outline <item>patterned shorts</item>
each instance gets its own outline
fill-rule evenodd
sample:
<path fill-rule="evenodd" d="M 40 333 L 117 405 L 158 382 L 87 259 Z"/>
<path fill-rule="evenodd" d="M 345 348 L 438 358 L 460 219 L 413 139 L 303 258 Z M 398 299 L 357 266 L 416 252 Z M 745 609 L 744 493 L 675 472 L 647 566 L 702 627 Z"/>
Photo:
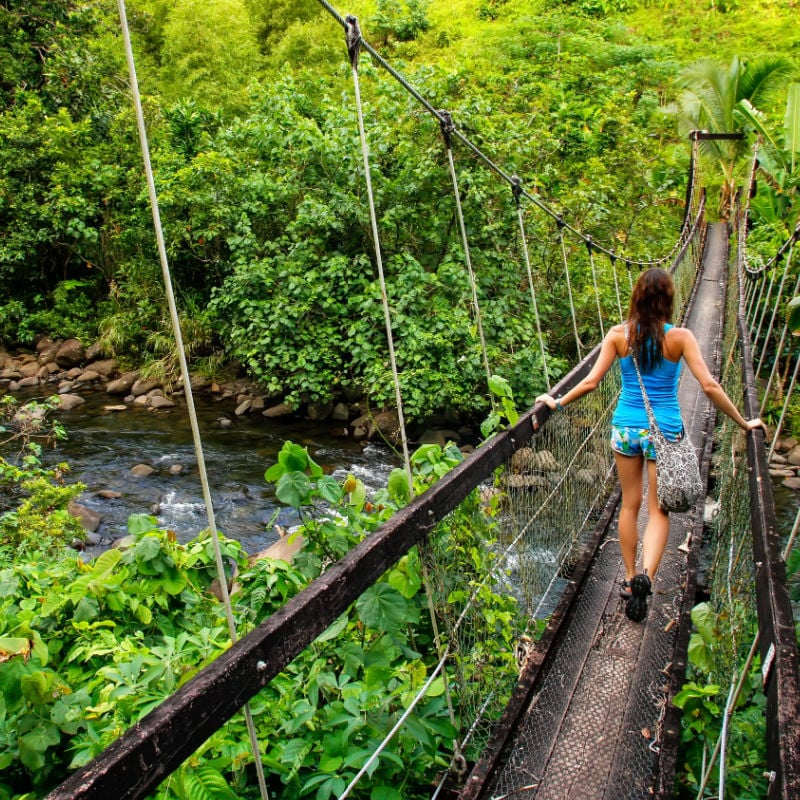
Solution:
<path fill-rule="evenodd" d="M 654 445 L 651 438 L 649 428 L 619 427 L 611 425 L 611 447 L 613 451 L 626 456 L 643 456 L 649 460 L 655 460 L 656 456 Z M 684 436 L 682 432 L 675 437 L 676 442 Z"/>

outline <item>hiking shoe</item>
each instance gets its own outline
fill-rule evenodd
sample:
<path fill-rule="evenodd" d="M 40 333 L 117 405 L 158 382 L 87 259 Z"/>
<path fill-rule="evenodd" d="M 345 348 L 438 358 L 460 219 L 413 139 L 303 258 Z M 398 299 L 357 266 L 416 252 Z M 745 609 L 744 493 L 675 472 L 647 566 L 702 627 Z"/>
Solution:
<path fill-rule="evenodd" d="M 630 587 L 631 595 L 626 604 L 625 613 L 628 618 L 635 622 L 640 622 L 644 620 L 647 614 L 647 598 L 651 593 L 651 582 L 649 578 L 645 573 L 635 575 L 630 581 Z"/>
<path fill-rule="evenodd" d="M 630 585 L 630 581 L 624 579 L 621 583 L 621 587 L 619 591 L 620 598 L 624 600 L 629 600 L 632 595 Z"/>

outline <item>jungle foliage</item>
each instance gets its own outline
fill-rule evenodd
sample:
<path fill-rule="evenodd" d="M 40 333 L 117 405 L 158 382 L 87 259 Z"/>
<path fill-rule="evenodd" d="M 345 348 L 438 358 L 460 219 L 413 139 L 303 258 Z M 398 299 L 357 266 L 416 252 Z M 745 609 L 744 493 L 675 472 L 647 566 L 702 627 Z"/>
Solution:
<path fill-rule="evenodd" d="M 378 404 L 388 403 L 387 352 L 348 65 L 341 28 L 317 2 L 130 0 L 128 10 L 170 263 L 195 366 L 229 364 L 293 403 L 364 392 Z M 363 32 L 433 105 L 449 109 L 459 127 L 500 166 L 596 240 L 636 258 L 667 250 L 678 226 L 688 150 L 670 113 L 683 60 L 676 30 L 697 37 L 696 17 L 665 1 L 648 16 L 637 2 L 459 1 L 444 8 L 421 0 L 380 0 L 353 4 Z M 39 1 L 0 4 L 0 287 L 0 339 L 6 346 L 29 345 L 37 334 L 101 339 L 106 351 L 138 365 L 154 359 L 169 371 L 165 302 L 114 4 Z M 483 414 L 488 403 L 454 202 L 438 125 L 383 71 L 362 56 L 360 68 L 377 209 L 407 415 L 415 419 L 446 407 Z M 522 403 L 544 388 L 511 192 L 473 155 L 455 151 L 492 370 L 507 376 Z M 532 208 L 525 217 L 548 352 L 555 360 L 574 356 L 570 325 L 559 295 L 563 272 L 552 222 Z M 701 16 L 711 35 L 749 15 L 749 2 L 725 9 L 711 3 Z M 798 51 L 797 37 L 775 19 L 766 42 L 789 58 Z M 578 318 L 593 318 L 590 291 L 578 292 Z M 672 16 L 671 38 L 655 35 L 661 13 Z M 792 0 L 785 0 L 756 15 L 763 28 L 778 5 L 789 14 Z M 600 267 L 609 313 L 613 313 L 608 263 Z M 582 246 L 576 244 L 578 279 L 589 272 Z M 775 108 L 759 108 L 767 127 L 780 119 Z"/>

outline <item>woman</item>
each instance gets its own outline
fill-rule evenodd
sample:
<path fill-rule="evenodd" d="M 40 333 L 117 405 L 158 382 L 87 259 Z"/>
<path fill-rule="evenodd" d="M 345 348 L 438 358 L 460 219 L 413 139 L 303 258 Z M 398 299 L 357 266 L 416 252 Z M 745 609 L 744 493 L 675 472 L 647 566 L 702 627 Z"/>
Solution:
<path fill-rule="evenodd" d="M 627 601 L 625 612 L 630 619 L 639 623 L 647 615 L 647 599 L 668 539 L 669 517 L 657 504 L 655 451 L 650 435 L 648 420 L 632 356 L 636 356 L 644 385 L 660 428 L 667 439 L 675 440 L 684 435 L 677 393 L 682 358 L 686 363 L 704 392 L 716 407 L 746 431 L 764 426 L 760 419 L 745 420 L 710 372 L 702 357 L 696 338 L 689 329 L 672 326 L 674 287 L 670 275 L 662 269 L 652 267 L 641 274 L 633 290 L 627 321 L 612 328 L 604 338 L 597 360 L 586 378 L 557 400 L 546 393 L 536 398 L 552 409 L 562 408 L 596 388 L 617 357 L 621 360 L 622 390 L 612 421 L 611 442 L 622 492 L 618 526 L 621 550 L 625 568 L 625 579 L 620 594 Z M 645 462 L 648 470 L 648 521 L 642 543 L 642 571 L 635 571 L 638 537 L 637 520 L 643 496 L 643 474 Z"/>

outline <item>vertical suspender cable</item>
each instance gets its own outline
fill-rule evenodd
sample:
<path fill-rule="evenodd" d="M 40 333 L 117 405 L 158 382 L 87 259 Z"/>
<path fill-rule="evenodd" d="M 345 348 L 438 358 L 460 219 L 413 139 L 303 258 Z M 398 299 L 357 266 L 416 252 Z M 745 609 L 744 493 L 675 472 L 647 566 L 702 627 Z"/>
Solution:
<path fill-rule="evenodd" d="M 800 369 L 800 355 L 798 355 L 792 377 L 786 395 L 780 417 L 775 430 L 768 455 L 768 461 L 772 458 L 776 445 L 782 429 L 783 423 L 789 407 Z"/>
<path fill-rule="evenodd" d="M 491 382 L 491 372 L 489 364 L 480 308 L 478 299 L 476 278 L 473 268 L 463 212 L 457 175 L 452 150 L 452 135 L 455 130 L 451 115 L 446 111 L 440 109 L 439 113 L 441 130 L 445 141 L 451 178 L 453 185 L 458 220 L 471 287 L 472 297 L 483 360 L 487 381 L 487 387 Z M 490 391 L 490 399 L 494 407 L 494 396 Z"/>
<path fill-rule="evenodd" d="M 358 117 L 358 122 L 374 245 L 381 289 L 388 345 L 393 376 L 404 458 L 410 498 L 414 496 L 413 478 L 403 413 L 402 401 L 395 355 L 390 311 L 383 269 L 379 233 L 370 173 L 369 152 L 366 137 L 361 98 L 358 65 L 362 37 L 357 18 L 349 14 L 345 19 L 345 34 L 352 70 Z M 440 649 L 441 640 L 436 619 L 430 583 L 423 559 L 423 575 L 435 639 Z M 451 720 L 455 729 L 455 715 L 449 691 L 446 670 L 442 670 Z M 366 771 L 362 770 L 346 789 L 342 797 L 348 796 L 350 790 Z M 455 747 L 458 756 L 458 744 L 456 740 Z M 394 735 L 393 730 L 387 739 Z M 447 652 L 442 660 L 447 657 Z"/>
<path fill-rule="evenodd" d="M 623 318 L 622 304 L 618 276 L 616 265 L 616 255 L 612 252 L 610 258 L 614 281 L 616 299 L 619 317 L 621 321 Z"/>
<path fill-rule="evenodd" d="M 547 359 L 542 331 L 528 248 L 523 215 L 520 199 L 521 195 L 521 179 L 515 174 L 512 178 L 512 191 L 516 206 L 523 254 L 526 266 L 536 327 L 538 336 L 541 358 L 547 390 L 549 392 L 551 388 L 547 364 Z"/>
<path fill-rule="evenodd" d="M 373 240 L 380 285 L 390 361 L 392 371 L 405 467 L 409 490 L 409 497 L 413 497 L 413 480 L 408 445 L 394 344 L 391 319 L 382 260 L 382 254 L 370 170 L 369 153 L 365 130 L 359 80 L 358 67 L 361 39 L 361 33 L 356 17 L 349 14 L 346 18 L 345 32 L 348 50 L 351 62 L 361 146 Z"/>
<path fill-rule="evenodd" d="M 593 252 L 592 240 L 592 236 L 587 236 L 585 242 L 589 256 L 592 278 L 598 316 L 599 325 L 602 339 L 605 335 L 598 283 Z"/>
<path fill-rule="evenodd" d="M 752 337 L 752 351 L 754 355 L 758 348 L 758 342 L 765 317 L 770 308 L 770 302 L 772 298 L 772 291 L 775 283 L 776 271 L 776 266 L 774 262 L 770 274 L 767 292 L 762 305 L 757 324 L 754 323 L 755 331 Z M 776 303 L 780 303 L 780 292 L 776 298 Z"/>
<path fill-rule="evenodd" d="M 575 307 L 573 297 L 565 243 L 564 241 L 563 230 L 565 224 L 560 214 L 557 219 L 557 225 L 561 251 L 565 272 L 567 288 L 575 341 L 578 360 L 582 360 L 582 351 L 580 339 L 578 331 Z"/>
<path fill-rule="evenodd" d="M 225 609 L 230 639 L 234 644 L 238 639 L 235 622 L 233 618 L 227 583 L 213 507 L 188 368 L 166 251 L 149 149 L 124 0 L 117 0 L 136 115 L 139 136 L 160 261 L 186 400 L 211 538 L 213 545 L 220 588 Z M 249 704 L 243 705 L 262 800 L 269 800 L 262 764 L 259 753 L 258 740 Z"/>
<path fill-rule="evenodd" d="M 776 295 L 769 323 L 764 337 L 757 367 L 755 371 L 755 377 L 758 378 L 762 366 L 766 355 L 768 345 L 772 334 L 777 313 L 783 298 L 783 291 L 790 267 L 793 253 L 793 243 L 785 260 L 783 273 L 781 279 Z"/>

